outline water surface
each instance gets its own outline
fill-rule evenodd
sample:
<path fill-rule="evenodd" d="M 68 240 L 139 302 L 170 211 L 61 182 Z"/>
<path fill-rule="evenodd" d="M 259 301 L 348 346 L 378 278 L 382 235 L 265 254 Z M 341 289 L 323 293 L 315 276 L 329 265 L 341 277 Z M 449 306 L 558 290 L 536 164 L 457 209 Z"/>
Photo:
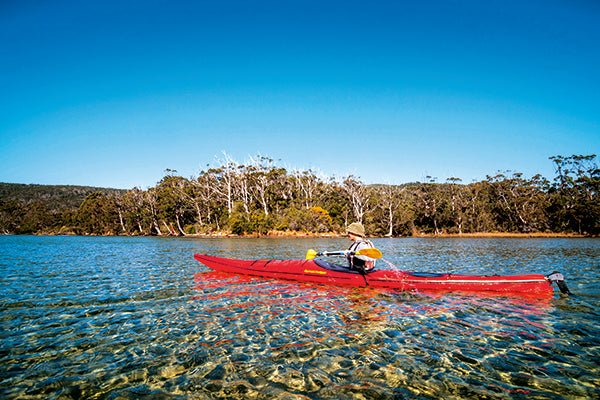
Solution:
<path fill-rule="evenodd" d="M 575 297 L 556 296 L 550 301 L 500 297 L 489 298 L 456 294 L 434 295 L 354 288 L 340 288 L 212 273 L 192 259 L 195 252 L 242 258 L 302 258 L 307 249 L 336 250 L 348 246 L 344 239 L 199 239 L 51 237 L 0 236 L 0 398 L 138 398 L 147 396 L 170 398 L 344 399 L 431 398 L 600 398 L 600 284 L 600 241 L 595 239 L 383 239 L 373 241 L 384 253 L 383 269 L 392 264 L 408 270 L 484 274 L 506 274 L 563 272 Z"/>

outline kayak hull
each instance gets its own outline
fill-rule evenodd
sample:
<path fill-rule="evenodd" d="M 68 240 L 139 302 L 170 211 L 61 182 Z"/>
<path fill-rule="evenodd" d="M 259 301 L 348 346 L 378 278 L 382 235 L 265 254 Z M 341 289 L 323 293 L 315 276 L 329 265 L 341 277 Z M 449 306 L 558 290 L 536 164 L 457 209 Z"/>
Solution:
<path fill-rule="evenodd" d="M 406 291 L 486 292 L 547 296 L 553 294 L 552 283 L 542 274 L 532 274 L 509 276 L 487 276 L 419 273 L 391 270 L 376 270 L 363 275 L 354 271 L 325 268 L 328 263 L 317 260 L 243 260 L 219 257 L 208 255 L 195 254 L 195 259 L 201 263 L 216 271 L 276 279 L 282 279 L 333 285 L 394 289 Z"/>

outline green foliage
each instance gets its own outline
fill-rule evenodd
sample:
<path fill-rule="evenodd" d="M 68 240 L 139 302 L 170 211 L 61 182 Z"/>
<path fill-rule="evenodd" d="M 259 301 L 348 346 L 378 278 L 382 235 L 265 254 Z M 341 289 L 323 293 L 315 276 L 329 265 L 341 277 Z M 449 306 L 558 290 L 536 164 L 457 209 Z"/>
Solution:
<path fill-rule="evenodd" d="M 80 234 L 105 235 L 113 235 L 118 233 L 118 214 L 117 205 L 114 197 L 98 192 L 88 196 L 80 206 L 77 213 L 77 222 L 78 224 L 76 232 Z"/>
<path fill-rule="evenodd" d="M 274 224 L 272 218 L 259 211 L 255 211 L 249 214 L 238 212 L 234 212 L 229 219 L 229 225 L 231 233 L 238 235 L 241 235 L 255 233 L 265 235 L 272 229 Z"/>
<path fill-rule="evenodd" d="M 281 218 L 277 227 L 280 230 L 302 231 L 305 232 L 322 233 L 331 232 L 333 229 L 333 220 L 326 210 L 319 206 L 314 206 L 309 209 L 288 208 Z"/>

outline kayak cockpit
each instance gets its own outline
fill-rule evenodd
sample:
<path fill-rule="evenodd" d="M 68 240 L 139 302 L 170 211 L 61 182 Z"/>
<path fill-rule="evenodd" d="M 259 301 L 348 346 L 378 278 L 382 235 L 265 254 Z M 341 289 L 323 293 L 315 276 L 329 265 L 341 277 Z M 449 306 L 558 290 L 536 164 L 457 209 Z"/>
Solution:
<path fill-rule="evenodd" d="M 347 266 L 342 265 L 328 262 L 323 260 L 317 259 L 312 260 L 319 266 L 328 270 L 340 272 L 342 272 L 354 274 L 364 274 L 357 270 L 352 269 Z M 369 270 L 371 271 L 366 271 L 367 274 L 376 271 L 374 270 Z"/>

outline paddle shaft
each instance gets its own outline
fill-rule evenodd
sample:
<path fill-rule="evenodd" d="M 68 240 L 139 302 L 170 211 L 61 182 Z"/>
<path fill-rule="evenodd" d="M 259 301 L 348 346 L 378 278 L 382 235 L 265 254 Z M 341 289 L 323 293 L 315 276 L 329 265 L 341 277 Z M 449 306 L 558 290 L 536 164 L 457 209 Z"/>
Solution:
<path fill-rule="evenodd" d="M 359 249 L 358 251 L 354 252 L 346 250 L 347 251 L 336 251 L 322 252 L 318 252 L 312 249 L 307 250 L 306 259 L 308 260 L 313 259 L 317 256 L 335 256 L 358 255 L 363 255 L 368 257 L 377 259 L 382 257 L 381 251 L 377 249 L 373 248 L 367 248 L 363 249 Z"/>
<path fill-rule="evenodd" d="M 349 252 L 347 251 L 324 251 L 326 252 L 322 252 L 318 253 L 319 255 L 324 256 L 340 256 L 349 254 Z"/>

